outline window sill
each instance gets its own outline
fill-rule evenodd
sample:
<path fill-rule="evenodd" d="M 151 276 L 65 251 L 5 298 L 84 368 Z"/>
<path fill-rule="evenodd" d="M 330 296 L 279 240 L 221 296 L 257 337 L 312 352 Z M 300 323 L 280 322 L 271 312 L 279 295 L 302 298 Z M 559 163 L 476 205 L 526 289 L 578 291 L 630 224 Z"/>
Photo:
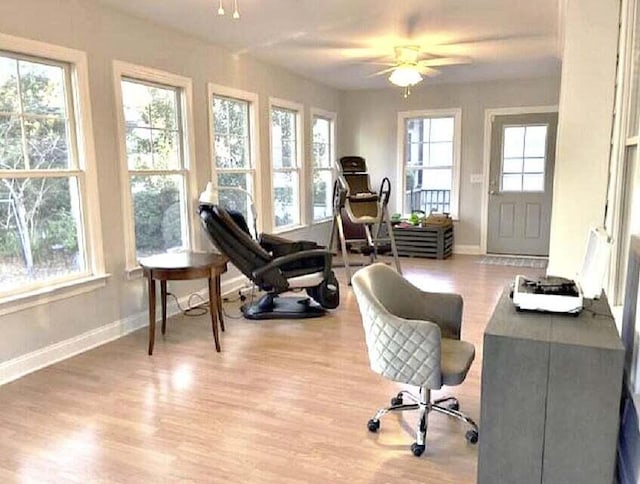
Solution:
<path fill-rule="evenodd" d="M 312 223 L 312 225 L 317 225 L 327 223 L 332 221 L 332 217 L 328 217 L 326 218 L 315 220 Z"/>
<path fill-rule="evenodd" d="M 29 308 L 46 304 L 56 301 L 73 297 L 82 294 L 93 291 L 106 286 L 106 280 L 111 276 L 108 274 L 96 276 L 88 276 L 84 278 L 63 283 L 50 287 L 45 287 L 19 294 L 5 297 L 0 299 L 0 316 L 24 310 Z"/>
<path fill-rule="evenodd" d="M 134 280 L 139 279 L 143 277 L 143 270 L 141 266 L 135 266 L 137 267 L 130 268 L 125 270 L 125 272 L 127 280 Z"/>
<path fill-rule="evenodd" d="M 308 225 L 300 224 L 297 225 L 287 226 L 276 229 L 275 228 L 272 232 L 273 235 L 277 235 L 286 233 L 306 228 L 308 227 Z"/>

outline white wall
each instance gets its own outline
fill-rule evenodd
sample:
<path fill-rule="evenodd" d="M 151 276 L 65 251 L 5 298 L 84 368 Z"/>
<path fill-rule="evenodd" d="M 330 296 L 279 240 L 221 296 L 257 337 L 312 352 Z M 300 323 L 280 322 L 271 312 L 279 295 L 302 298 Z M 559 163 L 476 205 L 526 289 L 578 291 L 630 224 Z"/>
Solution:
<path fill-rule="evenodd" d="M 372 183 L 377 186 L 382 178 L 389 177 L 394 188 L 398 186 L 396 169 L 397 163 L 397 113 L 401 111 L 454 108 L 462 108 L 462 143 L 459 214 L 460 220 L 455 227 L 455 240 L 457 245 L 480 247 L 482 184 L 470 184 L 471 174 L 481 174 L 483 170 L 484 111 L 491 108 L 556 105 L 558 101 L 560 80 L 556 78 L 541 78 L 532 80 L 498 81 L 468 84 L 429 85 L 428 81 L 414 89 L 409 97 L 404 99 L 400 87 L 376 90 L 349 91 L 342 94 L 340 155 L 360 155 L 366 157 L 372 177 Z M 391 211 L 398 211 L 392 194 Z"/>
<path fill-rule="evenodd" d="M 588 230 L 590 226 L 602 225 L 604 219 L 611 136 L 612 115 L 614 102 L 615 74 L 620 1 L 615 0 L 571 0 L 567 1 L 558 131 L 550 246 L 549 273 L 573 277 L 581 265 Z"/>
<path fill-rule="evenodd" d="M 69 339 L 108 324 L 145 313 L 147 308 L 145 286 L 142 279 L 127 280 L 125 273 L 125 258 L 119 174 L 118 145 L 112 66 L 115 59 L 151 67 L 192 78 L 194 111 L 197 186 L 202 188 L 211 175 L 207 109 L 207 81 L 258 93 L 260 97 L 260 158 L 264 164 L 269 160 L 268 96 L 304 103 L 306 113 L 312 107 L 339 112 L 339 93 L 335 90 L 292 74 L 288 71 L 245 58 L 235 58 L 227 51 L 197 39 L 121 13 L 101 5 L 97 1 L 75 0 L 1 0 L 0 5 L 0 32 L 82 50 L 88 53 L 91 97 L 105 254 L 107 271 L 111 274 L 105 288 L 82 295 L 0 317 L 2 336 L 0 340 L 0 363 L 63 340 Z M 170 284 L 170 290 L 181 296 L 205 287 L 206 281 Z M 326 225 L 295 233 L 325 240 Z M 196 206 L 194 193 L 192 207 Z M 306 139 L 310 140 L 307 128 Z"/>

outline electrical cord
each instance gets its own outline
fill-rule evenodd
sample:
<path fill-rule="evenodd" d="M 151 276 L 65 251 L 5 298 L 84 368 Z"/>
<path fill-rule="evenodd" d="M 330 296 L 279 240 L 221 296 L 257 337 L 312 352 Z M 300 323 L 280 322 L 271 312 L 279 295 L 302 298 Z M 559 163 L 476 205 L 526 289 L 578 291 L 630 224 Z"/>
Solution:
<path fill-rule="evenodd" d="M 185 316 L 194 317 L 201 316 L 205 314 L 209 311 L 209 303 L 197 293 L 191 293 L 187 301 L 188 308 L 183 308 L 180 303 L 177 297 L 174 293 L 168 292 L 167 291 L 167 295 L 173 297 L 174 300 L 177 306 L 180 310 Z M 197 297 L 201 301 L 199 304 L 193 305 L 193 299 Z"/>
<path fill-rule="evenodd" d="M 176 305 L 184 316 L 195 317 L 205 315 L 210 311 L 209 302 L 198 293 L 193 293 L 188 296 L 186 308 L 181 305 L 176 295 L 170 291 L 166 294 L 174 299 Z M 222 299 L 223 303 L 228 303 L 245 302 L 248 297 L 239 290 L 237 297 L 233 298 L 226 297 Z M 223 305 L 222 308 L 222 312 L 225 318 L 234 319 L 243 319 L 242 311 L 237 315 L 230 314 Z M 252 284 L 249 299 L 249 305 L 253 303 L 256 290 L 255 284 Z M 199 300 L 194 303 L 194 299 Z"/>

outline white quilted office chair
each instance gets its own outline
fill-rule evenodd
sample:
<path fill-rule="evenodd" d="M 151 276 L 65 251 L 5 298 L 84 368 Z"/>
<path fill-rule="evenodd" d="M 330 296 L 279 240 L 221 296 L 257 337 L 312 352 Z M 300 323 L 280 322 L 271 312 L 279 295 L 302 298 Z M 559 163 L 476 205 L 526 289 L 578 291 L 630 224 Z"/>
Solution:
<path fill-rule="evenodd" d="M 392 269 L 383 264 L 378 263 L 359 270 L 352 278 L 352 285 L 361 313 L 370 363 L 372 370 L 390 380 L 419 387 L 419 397 L 407 391 L 401 391 L 392 399 L 389 407 L 381 408 L 368 423 L 370 432 L 377 432 L 380 426 L 380 418 L 389 412 L 411 410 L 420 410 L 416 442 L 410 447 L 415 456 L 419 456 L 425 451 L 428 414 L 433 410 L 464 421 L 472 428 L 466 432 L 466 440 L 474 445 L 478 440 L 478 427 L 474 421 L 459 411 L 459 401 L 453 397 L 442 398 L 431 402 L 430 392 L 444 386 L 454 386 L 463 382 L 475 356 L 474 345 L 460 340 L 463 301 L 460 295 L 424 292 L 414 286 Z M 406 398 L 412 403 L 403 403 Z"/>

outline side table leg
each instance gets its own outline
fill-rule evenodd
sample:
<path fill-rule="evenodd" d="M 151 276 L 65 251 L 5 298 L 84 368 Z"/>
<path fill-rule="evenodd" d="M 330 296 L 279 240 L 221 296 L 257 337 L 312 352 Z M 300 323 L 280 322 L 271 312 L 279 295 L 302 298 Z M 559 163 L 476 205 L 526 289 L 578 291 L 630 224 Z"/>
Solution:
<path fill-rule="evenodd" d="M 209 292 L 209 305 L 212 325 L 213 335 L 216 349 L 217 353 L 221 351 L 220 346 L 218 330 L 217 317 L 216 315 L 217 311 L 215 310 L 216 306 L 216 294 L 214 282 L 211 277 L 208 278 Z"/>
<path fill-rule="evenodd" d="M 221 330 L 224 332 L 225 330 L 222 307 L 221 284 L 221 276 L 218 272 L 215 277 L 216 287 L 216 297 L 215 295 L 216 302 L 216 306 Z"/>
<path fill-rule="evenodd" d="M 152 355 L 154 346 L 155 338 L 156 307 L 156 286 L 152 274 L 148 274 L 148 287 L 149 309 L 149 339 L 148 354 Z"/>
<path fill-rule="evenodd" d="M 161 331 L 162 335 L 165 335 L 166 329 L 166 325 L 167 303 L 167 280 L 160 280 L 161 294 L 161 300 L 162 318 L 162 322 Z"/>

